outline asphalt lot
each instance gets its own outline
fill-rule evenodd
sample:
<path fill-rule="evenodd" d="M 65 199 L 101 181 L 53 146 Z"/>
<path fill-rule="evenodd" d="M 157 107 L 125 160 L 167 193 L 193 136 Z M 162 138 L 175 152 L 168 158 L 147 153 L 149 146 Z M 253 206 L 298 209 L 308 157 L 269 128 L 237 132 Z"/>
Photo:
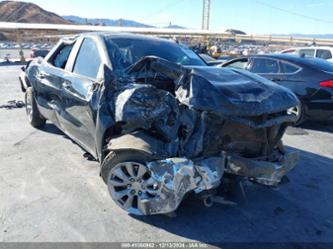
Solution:
<path fill-rule="evenodd" d="M 68 139 L 56 127 L 49 123 L 41 130 L 33 129 L 26 120 L 24 108 L 5 109 L 0 107 L 0 241 L 27 241 L 32 242 L 67 241 L 112 242 L 186 241 L 191 240 L 209 243 L 220 242 L 333 242 L 333 124 L 306 123 L 302 128 L 290 128 L 284 138 L 285 145 L 301 150 L 301 159 L 298 166 L 288 176 L 290 182 L 273 189 L 250 183 L 244 185 L 245 196 L 238 193 L 230 197 L 240 203 L 235 207 L 228 207 L 217 204 L 210 208 L 204 207 L 202 203 L 193 198 L 186 199 L 180 207 L 174 219 L 163 215 L 147 217 L 132 217 L 116 206 L 109 197 L 106 187 L 99 176 L 99 166 L 97 162 L 87 160 L 83 157 L 84 151 Z M 11 100 L 23 100 L 24 96 L 20 91 L 18 80 L 19 66 L 0 66 L 0 106 Z"/>

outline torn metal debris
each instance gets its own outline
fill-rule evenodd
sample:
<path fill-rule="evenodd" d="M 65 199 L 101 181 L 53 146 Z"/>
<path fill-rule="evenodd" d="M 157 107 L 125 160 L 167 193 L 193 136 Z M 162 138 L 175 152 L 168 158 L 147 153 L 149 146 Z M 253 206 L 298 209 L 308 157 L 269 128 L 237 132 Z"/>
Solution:
<path fill-rule="evenodd" d="M 11 100 L 6 103 L 8 104 L 0 105 L 0 109 L 7 109 L 22 108 L 26 105 L 25 104 L 23 101 L 19 100 Z"/>

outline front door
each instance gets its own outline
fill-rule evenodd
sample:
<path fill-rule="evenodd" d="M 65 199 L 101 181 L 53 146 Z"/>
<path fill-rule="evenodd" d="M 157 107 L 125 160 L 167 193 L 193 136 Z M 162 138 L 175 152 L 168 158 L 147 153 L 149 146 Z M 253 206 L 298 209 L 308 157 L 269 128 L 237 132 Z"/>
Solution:
<path fill-rule="evenodd" d="M 96 116 L 96 103 L 98 99 L 100 84 L 98 79 L 100 79 L 102 61 L 96 42 L 91 38 L 84 38 L 78 49 L 78 52 L 72 62 L 71 71 L 70 75 L 66 79 L 62 87 L 63 110 L 62 123 L 64 127 L 73 138 L 81 145 L 89 151 L 92 155 L 96 154 L 95 146 Z"/>

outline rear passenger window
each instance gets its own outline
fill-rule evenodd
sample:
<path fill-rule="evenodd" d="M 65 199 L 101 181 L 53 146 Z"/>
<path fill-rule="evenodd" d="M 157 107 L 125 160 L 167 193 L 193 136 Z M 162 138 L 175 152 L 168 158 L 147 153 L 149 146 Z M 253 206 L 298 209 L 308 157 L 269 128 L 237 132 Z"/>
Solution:
<path fill-rule="evenodd" d="M 101 63 L 101 59 L 98 50 L 97 46 L 93 40 L 89 38 L 85 38 L 81 46 L 76 59 L 73 70 L 74 73 L 85 76 L 95 79 L 97 76 Z"/>
<path fill-rule="evenodd" d="M 254 73 L 263 74 L 268 74 L 279 73 L 279 66 L 277 61 L 275 60 L 263 58 L 255 58 L 252 63 L 252 65 L 250 71 Z"/>
<path fill-rule="evenodd" d="M 294 73 L 298 71 L 300 68 L 298 66 L 288 63 L 284 62 L 280 62 L 281 69 L 281 73 L 288 74 Z"/>
<path fill-rule="evenodd" d="M 51 59 L 51 64 L 56 67 L 64 69 L 66 65 L 69 55 L 72 49 L 73 45 L 72 44 L 70 45 L 63 45 L 59 51 L 53 56 L 53 59 Z"/>
<path fill-rule="evenodd" d="M 326 59 L 324 60 L 331 59 L 332 57 L 332 55 L 330 51 L 329 50 L 319 49 L 318 48 L 316 55 L 317 58 Z"/>

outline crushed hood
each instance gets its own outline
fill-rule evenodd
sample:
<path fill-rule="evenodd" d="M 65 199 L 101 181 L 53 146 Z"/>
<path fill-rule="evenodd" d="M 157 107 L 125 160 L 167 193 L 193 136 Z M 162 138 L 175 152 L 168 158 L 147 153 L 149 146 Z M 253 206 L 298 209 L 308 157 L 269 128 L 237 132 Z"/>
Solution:
<path fill-rule="evenodd" d="M 185 75 L 179 82 L 179 86 L 176 92 L 177 99 L 182 103 L 197 110 L 213 112 L 219 114 L 229 116 L 257 116 L 267 114 L 280 112 L 297 105 L 298 101 L 296 96 L 292 92 L 287 89 L 261 77 L 249 73 L 243 70 L 232 69 L 212 67 L 195 67 L 193 68 L 187 68 Z"/>
<path fill-rule="evenodd" d="M 264 78 L 248 72 L 244 70 L 202 66 L 181 66 L 158 57 L 148 56 L 142 59 L 130 67 L 125 73 L 127 77 L 130 76 L 135 82 L 138 78 L 145 79 L 145 83 L 149 84 L 156 79 L 168 79 L 172 81 L 173 86 L 168 87 L 174 90 L 173 92 L 179 102 L 191 108 L 201 111 L 206 111 L 225 116 L 241 116 L 248 117 L 281 112 L 298 105 L 298 98 L 288 89 L 278 85 Z"/>

